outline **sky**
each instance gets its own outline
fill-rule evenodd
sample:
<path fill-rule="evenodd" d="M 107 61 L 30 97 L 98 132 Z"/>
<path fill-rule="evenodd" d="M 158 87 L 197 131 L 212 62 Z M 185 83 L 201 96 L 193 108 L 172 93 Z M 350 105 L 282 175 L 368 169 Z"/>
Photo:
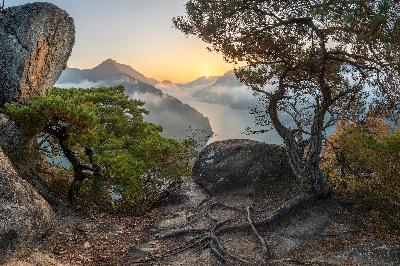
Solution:
<path fill-rule="evenodd" d="M 186 37 L 178 30 L 173 28 L 172 17 L 185 14 L 184 6 L 187 0 L 55 0 L 46 0 L 66 10 L 74 18 L 76 29 L 76 42 L 67 66 L 84 69 L 92 68 L 106 59 L 111 58 L 121 63 L 128 64 L 146 76 L 155 78 L 159 80 L 169 80 L 182 83 L 191 81 L 201 76 L 208 76 L 221 75 L 234 67 L 224 62 L 221 54 L 209 52 L 205 43 L 195 37 Z M 6 7 L 33 2 L 42 2 L 44 1 L 6 0 Z"/>

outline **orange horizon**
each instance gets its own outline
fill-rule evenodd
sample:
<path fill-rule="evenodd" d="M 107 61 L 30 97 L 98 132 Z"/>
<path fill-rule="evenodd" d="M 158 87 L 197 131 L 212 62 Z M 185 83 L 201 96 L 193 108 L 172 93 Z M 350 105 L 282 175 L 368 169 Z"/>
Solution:
<path fill-rule="evenodd" d="M 169 67 L 167 63 L 159 64 L 155 63 L 155 64 L 150 63 L 142 65 L 135 63 L 135 60 L 126 60 L 110 57 L 110 58 L 118 62 L 118 63 L 128 65 L 148 78 L 153 78 L 159 81 L 169 80 L 175 83 L 187 83 L 204 76 L 221 76 L 234 68 L 234 66 L 225 62 L 225 61 L 214 54 L 209 53 L 210 57 L 205 56 L 203 60 L 194 66 L 181 65 L 171 64 Z M 94 61 L 97 59 L 87 60 L 75 60 L 72 58 L 68 64 L 68 67 L 82 69 L 92 69 L 104 61 L 109 58 L 105 55 L 104 59 L 99 59 L 99 61 Z"/>
<path fill-rule="evenodd" d="M 68 12 L 74 20 L 76 28 L 76 40 L 68 65 L 74 67 L 88 69 L 100 64 L 104 58 L 111 58 L 121 63 L 128 64 L 146 76 L 161 80 L 169 80 L 179 83 L 189 82 L 201 76 L 214 75 L 221 75 L 234 68 L 225 62 L 222 55 L 214 52 L 208 52 L 206 43 L 195 37 L 187 37 L 173 26 L 172 18 L 186 14 L 185 7 L 187 0 L 176 0 L 172 1 L 158 0 L 123 0 L 109 1 L 87 0 L 78 2 L 61 0 L 17 0 L 10 1 L 10 5 L 15 5 L 43 1 L 50 2 L 60 7 Z"/>

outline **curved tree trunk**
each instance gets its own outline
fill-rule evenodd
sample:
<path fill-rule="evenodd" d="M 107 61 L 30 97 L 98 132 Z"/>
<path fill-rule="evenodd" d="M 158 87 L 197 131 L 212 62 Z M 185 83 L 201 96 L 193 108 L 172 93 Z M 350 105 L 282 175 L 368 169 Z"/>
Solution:
<path fill-rule="evenodd" d="M 53 136 L 58 140 L 60 147 L 63 152 L 64 156 L 68 159 L 72 166 L 74 174 L 74 177 L 68 191 L 68 199 L 70 203 L 73 203 L 76 199 L 82 184 L 86 178 L 85 170 L 93 170 L 84 164 L 80 160 L 79 156 L 67 146 L 68 135 L 65 129 L 61 128 L 54 128 L 50 126 L 46 128 L 46 132 Z"/>
<path fill-rule="evenodd" d="M 68 199 L 70 203 L 72 203 L 76 201 L 79 192 L 82 184 L 85 179 L 86 178 L 82 175 L 76 174 L 75 173 L 74 178 L 69 188 L 68 193 Z"/>
<path fill-rule="evenodd" d="M 58 208 L 63 208 L 67 205 L 61 199 L 57 197 L 51 192 L 49 187 L 42 179 L 38 174 L 38 152 L 36 142 L 36 138 L 23 139 L 21 135 L 21 145 L 17 147 L 13 150 L 8 149 L 6 152 L 9 157 L 13 158 L 12 163 L 15 170 L 22 178 L 33 186 L 39 194 L 41 196 L 53 207 Z"/>
<path fill-rule="evenodd" d="M 320 168 L 321 154 L 323 142 L 323 132 L 324 124 L 325 108 L 317 108 L 316 113 L 314 118 L 314 122 L 311 131 L 311 135 L 309 147 L 307 164 L 308 173 L 311 179 L 312 183 L 312 189 L 315 194 L 319 197 L 325 197 L 328 193 L 325 182 L 325 178 Z"/>
<path fill-rule="evenodd" d="M 319 142 L 318 146 L 315 146 L 311 145 L 310 150 L 310 157 L 308 165 L 308 175 L 309 175 L 312 182 L 311 186 L 314 193 L 318 196 L 324 196 L 328 193 L 327 192 L 325 181 L 325 178 L 320 168 L 320 162 L 321 150 L 322 142 L 323 141 Z"/>
<path fill-rule="evenodd" d="M 274 127 L 283 139 L 287 150 L 288 159 L 292 169 L 293 173 L 297 178 L 302 188 L 304 193 L 310 193 L 317 197 L 325 196 L 327 192 L 326 190 L 325 179 L 320 169 L 320 158 L 322 147 L 324 115 L 325 114 L 324 109 L 317 108 L 312 127 L 310 139 L 303 141 L 301 135 L 302 130 L 300 127 L 298 131 L 289 129 L 284 126 L 279 119 L 278 112 L 279 101 L 284 98 L 285 92 L 283 81 L 290 70 L 287 70 L 280 79 L 278 90 L 273 94 L 269 96 L 269 100 L 268 113 Z"/>
<path fill-rule="evenodd" d="M 70 203 L 73 203 L 77 198 L 80 189 L 82 184 L 86 178 L 86 173 L 85 175 L 84 171 L 86 168 L 81 162 L 77 155 L 66 145 L 67 136 L 63 137 L 59 137 L 59 143 L 62 150 L 64 154 L 69 161 L 72 165 L 74 174 L 74 177 L 68 191 L 68 199 Z"/>

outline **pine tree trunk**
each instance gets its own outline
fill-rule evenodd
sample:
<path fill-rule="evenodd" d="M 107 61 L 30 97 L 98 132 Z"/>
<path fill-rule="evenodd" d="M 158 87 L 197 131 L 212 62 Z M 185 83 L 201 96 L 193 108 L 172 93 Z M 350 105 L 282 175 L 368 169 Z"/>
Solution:
<path fill-rule="evenodd" d="M 293 172 L 302 187 L 303 192 L 318 197 L 326 195 L 325 179 L 320 169 L 320 158 L 322 146 L 323 135 L 324 109 L 316 110 L 316 113 L 312 127 L 310 139 L 306 141 L 302 141 L 302 130 L 300 127 L 297 132 L 284 126 L 279 119 L 278 112 L 279 101 L 283 99 L 285 91 L 282 81 L 285 78 L 281 78 L 278 90 L 269 99 L 268 114 L 275 129 L 284 141 L 287 151 L 288 159 Z"/>
<path fill-rule="evenodd" d="M 72 165 L 74 176 L 73 180 L 69 188 L 68 193 L 68 199 L 70 203 L 73 203 L 77 198 L 80 189 L 82 184 L 86 177 L 85 172 L 84 174 L 85 167 L 82 163 L 78 155 L 72 150 L 67 146 L 68 134 L 64 128 L 57 128 L 55 129 L 50 126 L 46 128 L 46 132 L 55 137 L 58 141 L 61 149 L 64 155 Z"/>
<path fill-rule="evenodd" d="M 318 197 L 325 196 L 327 192 L 326 189 L 325 179 L 323 174 L 320 169 L 320 156 L 321 148 L 316 147 L 312 146 L 308 152 L 308 156 L 306 155 L 307 158 L 302 158 L 299 149 L 294 145 L 286 145 L 287 149 L 288 159 L 292 169 L 293 173 L 299 181 L 302 188 L 306 193 L 311 193 Z"/>

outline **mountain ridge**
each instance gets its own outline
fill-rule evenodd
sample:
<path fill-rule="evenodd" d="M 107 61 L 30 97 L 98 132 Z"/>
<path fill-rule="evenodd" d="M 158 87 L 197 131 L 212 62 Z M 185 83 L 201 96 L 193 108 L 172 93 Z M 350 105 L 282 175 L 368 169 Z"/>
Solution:
<path fill-rule="evenodd" d="M 140 81 L 154 86 L 160 82 L 155 79 L 147 77 L 132 67 L 128 65 L 119 63 L 112 59 L 108 59 L 93 68 L 89 69 L 69 68 L 71 67 L 66 68 L 63 72 L 59 79 L 58 83 L 65 83 L 66 80 L 71 81 L 86 79 L 91 82 L 96 82 L 113 75 L 124 74 L 128 76 L 136 79 Z"/>
<path fill-rule="evenodd" d="M 151 80 L 137 75 L 133 68 L 126 65 L 120 64 L 113 60 L 109 59 L 92 69 L 85 69 L 69 68 L 64 71 L 56 85 L 63 88 L 77 87 L 81 88 L 117 86 L 121 85 L 125 87 L 125 94 L 134 99 L 142 100 L 145 104 L 145 107 L 150 113 L 144 117 L 147 121 L 163 126 L 163 135 L 174 138 L 181 139 L 195 137 L 198 141 L 200 146 L 204 146 L 212 133 L 212 129 L 208 118 L 191 106 L 182 102 L 178 99 L 165 93 L 159 89 L 145 81 Z"/>
<path fill-rule="evenodd" d="M 202 76 L 190 82 L 186 83 L 181 83 L 175 85 L 186 87 L 193 87 L 200 86 L 211 85 L 221 76 Z"/>

